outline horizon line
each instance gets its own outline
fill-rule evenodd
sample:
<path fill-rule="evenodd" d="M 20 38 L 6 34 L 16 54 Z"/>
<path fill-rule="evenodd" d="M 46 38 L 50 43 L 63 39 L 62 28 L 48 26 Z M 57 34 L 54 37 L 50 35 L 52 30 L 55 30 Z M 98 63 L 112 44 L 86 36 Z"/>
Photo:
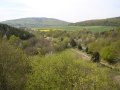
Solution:
<path fill-rule="evenodd" d="M 81 20 L 74 22 L 72 20 L 72 22 L 64 20 L 58 18 L 46 17 L 37 17 L 39 16 L 35 17 L 24 17 L 18 18 L 8 19 L 0 21 L 1 22 L 9 21 L 14 20 L 22 19 L 33 18 L 42 18 L 51 19 L 55 19 L 63 21 L 70 23 L 74 23 L 87 21 L 94 20 L 98 20 L 105 19 L 116 18 L 120 17 L 120 15 L 118 16 L 111 17 L 105 18 L 97 18 L 89 19 Z"/>

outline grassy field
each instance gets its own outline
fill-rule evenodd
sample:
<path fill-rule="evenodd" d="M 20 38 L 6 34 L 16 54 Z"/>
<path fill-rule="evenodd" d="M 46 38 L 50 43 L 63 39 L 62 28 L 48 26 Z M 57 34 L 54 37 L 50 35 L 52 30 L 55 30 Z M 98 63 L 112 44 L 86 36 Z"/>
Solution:
<path fill-rule="evenodd" d="M 35 29 L 43 31 L 56 30 L 65 30 L 70 31 L 73 30 L 71 31 L 76 30 L 86 30 L 94 32 L 99 32 L 108 31 L 113 29 L 116 27 L 108 26 L 55 26 L 57 27 L 53 26 L 55 27 L 49 27 L 39 28 L 35 28 L 33 29 L 37 30 Z"/>

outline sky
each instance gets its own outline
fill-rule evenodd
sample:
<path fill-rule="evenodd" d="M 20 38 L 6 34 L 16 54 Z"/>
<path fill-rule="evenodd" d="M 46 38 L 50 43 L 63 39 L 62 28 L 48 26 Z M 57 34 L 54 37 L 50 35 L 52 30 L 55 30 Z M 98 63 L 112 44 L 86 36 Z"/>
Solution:
<path fill-rule="evenodd" d="M 54 18 L 70 22 L 75 22 L 88 20 L 95 19 L 100 19 L 105 18 L 116 17 L 120 16 L 120 0 L 0 0 L 0 21 L 4 21 L 7 20 L 20 18 L 33 17 L 41 17 Z"/>

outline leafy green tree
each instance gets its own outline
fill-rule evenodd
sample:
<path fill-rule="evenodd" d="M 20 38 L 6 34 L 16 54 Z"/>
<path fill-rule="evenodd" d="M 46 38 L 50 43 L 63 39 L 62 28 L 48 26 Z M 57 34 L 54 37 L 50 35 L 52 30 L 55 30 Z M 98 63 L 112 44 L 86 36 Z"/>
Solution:
<path fill-rule="evenodd" d="M 74 39 L 71 38 L 70 40 L 70 44 L 73 48 L 74 47 L 77 45 Z"/>
<path fill-rule="evenodd" d="M 99 52 L 94 52 L 93 51 L 91 60 L 94 62 L 100 62 L 100 56 Z"/>
<path fill-rule="evenodd" d="M 101 55 L 103 58 L 104 59 L 108 61 L 110 63 L 114 63 L 115 61 L 116 53 L 115 52 L 115 48 L 112 46 L 106 46 L 108 47 L 104 47 L 101 51 Z"/>
<path fill-rule="evenodd" d="M 19 37 L 17 37 L 14 35 L 13 35 L 9 38 L 9 42 L 11 45 L 20 46 L 21 43 L 22 45 L 22 42 Z"/>
<path fill-rule="evenodd" d="M 80 43 L 78 46 L 79 51 L 80 50 L 82 50 L 82 47 Z"/>

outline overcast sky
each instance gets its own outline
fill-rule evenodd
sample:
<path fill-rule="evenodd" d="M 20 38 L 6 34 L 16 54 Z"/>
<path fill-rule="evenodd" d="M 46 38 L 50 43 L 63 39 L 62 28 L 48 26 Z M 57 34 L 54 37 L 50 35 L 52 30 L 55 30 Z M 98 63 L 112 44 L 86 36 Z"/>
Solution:
<path fill-rule="evenodd" d="M 42 17 L 55 18 L 71 22 L 84 21 L 84 20 L 97 19 L 105 18 L 114 17 L 120 16 L 120 0 L 0 0 L 0 21 L 2 21 L 6 20 L 19 18 L 32 17 Z"/>

